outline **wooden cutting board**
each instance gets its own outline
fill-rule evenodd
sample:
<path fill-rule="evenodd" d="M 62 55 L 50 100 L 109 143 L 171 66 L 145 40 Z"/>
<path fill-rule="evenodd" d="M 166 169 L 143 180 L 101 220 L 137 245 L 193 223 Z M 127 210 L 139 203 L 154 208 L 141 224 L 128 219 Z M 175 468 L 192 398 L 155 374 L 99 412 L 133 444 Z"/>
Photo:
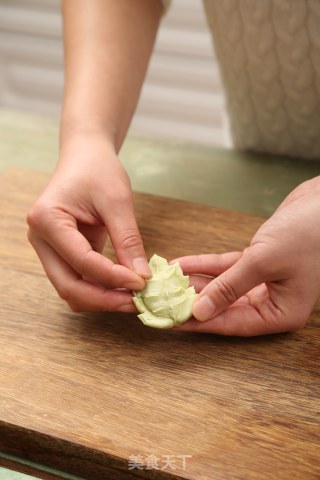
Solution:
<path fill-rule="evenodd" d="M 25 213 L 49 178 L 45 175 L 21 170 L 12 170 L 2 174 L 0 196 L 1 259 L 0 266 L 0 450 L 62 469 L 89 479 L 128 479 L 132 478 L 217 480 L 258 479 L 320 479 L 319 377 L 320 315 L 319 307 L 301 332 L 247 339 L 227 338 L 206 334 L 185 334 L 178 332 L 153 330 L 143 326 L 135 315 L 107 313 L 73 314 L 58 297 L 45 276 L 35 254 L 26 241 Z M 143 194 L 135 194 L 137 217 L 149 257 L 155 252 L 167 258 L 194 253 L 221 252 L 244 248 L 263 219 L 229 211 Z"/>

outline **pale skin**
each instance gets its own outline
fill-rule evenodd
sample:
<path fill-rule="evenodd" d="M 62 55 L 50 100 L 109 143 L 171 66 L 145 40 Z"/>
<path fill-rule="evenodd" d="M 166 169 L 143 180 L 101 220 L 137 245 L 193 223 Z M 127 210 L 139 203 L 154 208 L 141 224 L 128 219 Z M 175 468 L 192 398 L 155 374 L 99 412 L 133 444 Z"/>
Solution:
<path fill-rule="evenodd" d="M 227 335 L 249 336 L 299 330 L 305 325 L 320 295 L 320 226 L 316 220 L 319 216 L 320 194 L 320 176 L 299 185 L 282 203 L 271 218 L 262 225 L 253 238 L 249 247 L 242 252 L 234 252 L 218 255 L 202 255 L 177 258 L 185 273 L 192 275 L 191 280 L 199 294 L 193 308 L 193 313 L 196 318 L 176 328 L 176 330 L 206 332 Z M 203 274 L 217 278 L 211 280 L 195 274 Z"/>
<path fill-rule="evenodd" d="M 74 0 L 65 0 L 63 5 L 65 55 L 65 94 L 61 120 L 60 157 L 55 171 L 47 187 L 28 214 L 29 239 L 36 251 L 50 280 L 58 293 L 74 311 L 135 311 L 130 291 L 142 289 L 150 272 L 134 213 L 130 181 L 117 156 L 135 108 L 162 13 L 162 5 L 160 0 Z M 111 239 L 119 265 L 115 265 L 101 254 L 108 235 Z"/>
<path fill-rule="evenodd" d="M 114 311 L 135 312 L 130 290 L 141 290 L 150 274 L 142 241 L 135 219 L 130 181 L 117 156 L 125 136 L 136 105 L 162 13 L 161 0 L 64 0 L 63 5 L 65 53 L 65 94 L 61 119 L 60 156 L 56 169 L 48 185 L 28 214 L 29 238 L 38 255 L 49 278 L 58 293 L 74 311 Z M 241 252 L 231 252 L 219 255 L 197 255 L 178 259 L 185 273 L 190 275 L 199 295 L 193 309 L 194 318 L 176 329 L 183 331 L 197 331 L 230 335 L 248 336 L 297 330 L 305 325 L 320 294 L 320 229 L 318 220 L 320 208 L 320 176 L 300 185 L 287 197 L 274 214 L 257 232 L 248 248 Z M 101 254 L 108 235 L 111 240 L 119 263 L 115 264 Z"/>

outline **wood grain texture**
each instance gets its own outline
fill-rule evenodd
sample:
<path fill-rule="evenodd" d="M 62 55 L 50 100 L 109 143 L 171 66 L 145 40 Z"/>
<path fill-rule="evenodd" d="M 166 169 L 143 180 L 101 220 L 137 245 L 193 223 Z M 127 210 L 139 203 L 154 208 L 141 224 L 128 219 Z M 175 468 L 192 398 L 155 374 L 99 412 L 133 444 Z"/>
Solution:
<path fill-rule="evenodd" d="M 155 330 L 144 327 L 135 315 L 104 313 L 75 314 L 70 312 L 52 288 L 26 238 L 25 213 L 45 184 L 47 175 L 15 170 L 2 174 L 0 200 L 0 303 L 0 449 L 95 480 L 142 478 L 163 479 L 224 480 L 318 479 L 320 475 L 319 456 L 320 426 L 319 381 L 320 311 L 318 307 L 304 330 L 296 333 L 245 339 Z M 135 194 L 137 216 L 148 254 L 157 253 L 167 258 L 193 253 L 222 252 L 245 247 L 263 219 L 242 214 L 144 194 Z M 176 470 L 128 470 L 128 457 L 134 456 L 193 455 L 184 470 L 178 461 Z"/>

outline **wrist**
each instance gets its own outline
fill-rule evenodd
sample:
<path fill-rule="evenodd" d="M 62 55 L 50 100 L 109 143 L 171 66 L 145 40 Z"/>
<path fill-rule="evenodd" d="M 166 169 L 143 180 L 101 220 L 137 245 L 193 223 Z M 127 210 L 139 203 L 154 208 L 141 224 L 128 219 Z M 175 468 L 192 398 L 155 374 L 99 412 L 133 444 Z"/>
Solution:
<path fill-rule="evenodd" d="M 114 140 L 112 135 L 110 135 L 102 128 L 91 125 L 75 125 L 70 127 L 61 126 L 60 133 L 60 157 L 62 157 L 66 154 L 72 151 L 81 149 L 86 150 L 92 149 L 94 151 L 101 148 L 116 156 L 116 149 Z"/>
<path fill-rule="evenodd" d="M 100 140 L 108 143 L 112 149 L 116 150 L 116 129 L 105 120 L 101 118 L 96 114 L 88 114 L 85 109 L 80 108 L 75 114 L 69 109 L 64 109 L 61 119 L 60 126 L 60 148 L 62 148 L 80 138 L 92 139 L 94 141 Z"/>

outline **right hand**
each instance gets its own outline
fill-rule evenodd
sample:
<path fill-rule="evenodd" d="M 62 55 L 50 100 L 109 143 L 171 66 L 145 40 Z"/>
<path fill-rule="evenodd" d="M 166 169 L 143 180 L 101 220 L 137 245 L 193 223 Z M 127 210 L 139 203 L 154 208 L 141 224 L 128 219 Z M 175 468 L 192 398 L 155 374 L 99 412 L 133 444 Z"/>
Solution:
<path fill-rule="evenodd" d="M 60 297 L 67 301 L 72 311 L 111 311 L 136 312 L 129 290 L 141 290 L 145 284 L 144 278 L 151 276 L 134 213 L 131 188 L 128 176 L 118 159 L 113 149 L 104 138 L 87 138 L 83 136 L 72 140 L 63 151 L 56 169 L 48 185 L 28 214 L 27 219 L 29 227 L 28 238 L 38 255 L 49 279 L 57 291 Z M 102 255 L 102 250 L 109 234 L 119 265 Z"/>

